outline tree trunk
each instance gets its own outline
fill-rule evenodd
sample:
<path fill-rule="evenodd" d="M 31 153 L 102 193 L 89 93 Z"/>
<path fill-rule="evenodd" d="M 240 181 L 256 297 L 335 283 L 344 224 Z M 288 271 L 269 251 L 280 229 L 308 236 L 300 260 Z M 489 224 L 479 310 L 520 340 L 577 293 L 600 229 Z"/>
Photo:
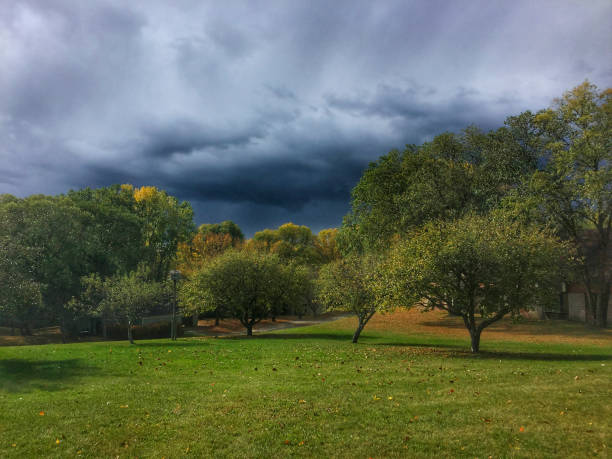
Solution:
<path fill-rule="evenodd" d="M 471 344 L 471 352 L 474 353 L 478 353 L 479 351 L 480 340 L 481 332 L 480 330 L 470 330 Z"/>
<path fill-rule="evenodd" d="M 254 327 L 250 324 L 248 324 L 247 326 L 246 324 L 247 332 L 247 336 L 252 336 L 253 332 L 252 334 L 252 327 Z"/>
<path fill-rule="evenodd" d="M 62 342 L 64 345 L 66 342 L 66 337 L 67 331 L 66 329 L 65 318 L 62 317 L 60 325 L 60 329 Z"/>
<path fill-rule="evenodd" d="M 589 287 L 587 285 L 587 292 L 583 295 L 585 295 L 585 322 L 589 325 L 596 326 L 597 299 L 597 295 L 591 292 Z"/>
<path fill-rule="evenodd" d="M 220 320 L 220 314 L 218 310 L 215 310 L 215 326 L 219 326 Z"/>
<path fill-rule="evenodd" d="M 106 339 L 108 338 L 107 328 L 107 324 L 105 319 L 103 319 L 102 322 L 102 330 L 103 338 Z"/>
<path fill-rule="evenodd" d="M 128 320 L 128 337 L 130 344 L 134 344 L 133 336 L 132 331 L 132 324 L 131 320 Z"/>
<path fill-rule="evenodd" d="M 357 328 L 354 333 L 352 340 L 352 343 L 357 343 L 361 332 L 363 329 L 365 324 L 362 324 L 361 319 Z"/>
<path fill-rule="evenodd" d="M 610 294 L 609 295 L 610 288 L 610 284 L 604 284 L 602 291 L 598 296 L 597 306 L 596 313 L 596 325 L 599 327 L 606 328 L 607 324 L 607 317 L 609 300 Z"/>

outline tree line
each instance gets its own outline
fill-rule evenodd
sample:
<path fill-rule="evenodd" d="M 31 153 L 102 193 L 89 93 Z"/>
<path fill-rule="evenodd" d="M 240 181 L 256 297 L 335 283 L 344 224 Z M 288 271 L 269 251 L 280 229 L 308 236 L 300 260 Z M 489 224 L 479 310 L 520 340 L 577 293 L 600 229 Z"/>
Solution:
<path fill-rule="evenodd" d="M 290 223 L 255 233 L 248 241 L 233 221 L 195 226 L 191 206 L 153 187 L 136 188 L 126 185 L 76 191 L 60 196 L 0 197 L 0 274 L 4 288 L 0 293 L 0 321 L 17 325 L 26 334 L 33 322 L 59 323 L 66 336 L 78 317 L 93 316 L 130 325 L 145 312 L 167 310 L 172 294 L 167 278 L 171 268 L 183 272 L 178 294 L 184 315 L 210 314 L 238 318 L 250 335 L 257 321 L 286 313 L 297 314 L 340 309 L 354 312 L 358 319 L 354 342 L 375 312 L 404 307 L 440 308 L 461 317 L 470 335 L 472 351 L 478 352 L 482 329 L 506 316 L 556 300 L 561 280 L 580 280 L 586 287 L 586 316 L 588 324 L 605 327 L 611 282 L 610 242 L 612 203 L 611 89 L 601 90 L 586 81 L 554 101 L 550 108 L 508 117 L 501 128 L 486 132 L 473 125 L 458 133 L 442 133 L 426 143 L 392 151 L 370 164 L 351 193 L 351 209 L 338 229 L 327 229 L 315 235 L 309 228 Z"/>

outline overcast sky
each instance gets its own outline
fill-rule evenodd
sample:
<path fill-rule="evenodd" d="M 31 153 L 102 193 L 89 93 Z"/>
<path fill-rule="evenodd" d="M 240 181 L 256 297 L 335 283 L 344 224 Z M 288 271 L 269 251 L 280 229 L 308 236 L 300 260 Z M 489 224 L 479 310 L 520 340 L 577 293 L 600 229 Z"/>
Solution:
<path fill-rule="evenodd" d="M 235 220 L 247 234 L 290 221 L 319 229 L 339 225 L 349 206 L 350 191 L 368 162 L 408 143 L 421 143 L 446 130 L 457 131 L 472 123 L 488 129 L 500 126 L 506 116 L 550 106 L 551 100 L 587 78 L 601 88 L 612 86 L 612 2 L 608 0 L 545 1 L 465 0 L 379 1 L 333 0 L 251 1 L 0 0 L 0 192 L 24 196 L 35 193 L 56 194 L 87 186 L 95 187 L 118 183 L 157 186 L 193 204 L 197 223 Z"/>

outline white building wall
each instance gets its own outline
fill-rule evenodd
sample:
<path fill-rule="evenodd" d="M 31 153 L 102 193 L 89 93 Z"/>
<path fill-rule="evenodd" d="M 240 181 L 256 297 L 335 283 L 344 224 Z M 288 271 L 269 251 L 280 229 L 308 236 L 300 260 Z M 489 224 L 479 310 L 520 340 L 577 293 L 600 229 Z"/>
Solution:
<path fill-rule="evenodd" d="M 584 293 L 568 293 L 568 316 L 569 320 L 581 321 L 584 322 L 585 320 L 585 300 Z"/>

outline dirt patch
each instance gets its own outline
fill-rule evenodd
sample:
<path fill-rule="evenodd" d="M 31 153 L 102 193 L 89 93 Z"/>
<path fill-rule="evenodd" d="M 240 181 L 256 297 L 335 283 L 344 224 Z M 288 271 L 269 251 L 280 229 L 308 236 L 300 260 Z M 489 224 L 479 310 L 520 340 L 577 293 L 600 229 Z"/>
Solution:
<path fill-rule="evenodd" d="M 563 320 L 546 320 L 524 319 L 515 324 L 510 318 L 505 318 L 485 329 L 482 336 L 489 340 L 503 340 L 541 343 L 548 342 L 603 345 L 612 346 L 612 329 L 598 329 L 586 326 L 585 324 Z M 376 314 L 367 325 L 367 329 L 401 333 L 461 337 L 468 338 L 468 333 L 461 317 L 451 316 L 446 312 L 437 310 L 426 312 L 422 312 L 416 309 L 406 311 L 398 311 L 387 314 Z"/>

